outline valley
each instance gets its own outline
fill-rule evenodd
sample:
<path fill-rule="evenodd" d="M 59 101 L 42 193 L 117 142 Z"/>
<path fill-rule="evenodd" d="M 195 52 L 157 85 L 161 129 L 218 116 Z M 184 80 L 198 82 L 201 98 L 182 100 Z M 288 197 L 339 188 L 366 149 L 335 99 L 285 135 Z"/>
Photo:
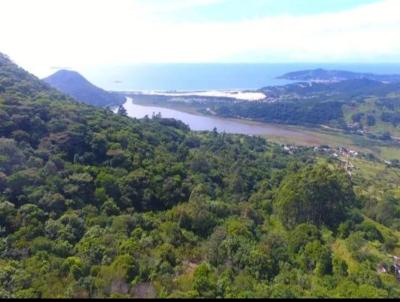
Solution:
<path fill-rule="evenodd" d="M 242 118 L 219 118 L 204 109 L 207 105 L 220 102 L 223 100 L 211 98 L 205 100 L 196 98 L 192 99 L 184 98 L 176 98 L 172 99 L 167 96 L 161 96 L 134 94 L 125 93 L 130 99 L 127 104 L 132 100 L 135 105 L 151 107 L 144 111 L 150 116 L 153 112 L 157 113 L 163 110 L 159 108 L 165 108 L 175 110 L 175 112 L 169 112 L 168 118 L 174 117 L 181 120 L 179 112 L 183 112 L 197 116 L 207 117 L 209 119 L 217 119 L 219 123 L 213 123 L 207 127 L 211 123 L 206 123 L 203 129 L 194 128 L 194 130 L 211 130 L 216 126 L 225 120 L 235 122 L 238 126 L 225 132 L 230 133 L 242 133 L 252 135 L 259 135 L 279 144 L 312 146 L 329 145 L 333 148 L 344 147 L 362 152 L 371 154 L 376 157 L 382 160 L 390 161 L 394 159 L 400 158 L 400 147 L 395 138 L 391 141 L 384 141 L 368 137 L 359 133 L 346 133 L 341 129 L 336 129 L 326 126 L 308 126 L 258 122 Z M 189 117 L 182 120 L 189 125 L 192 121 Z M 142 117 L 145 115 L 141 115 L 138 110 L 139 115 L 132 114 L 133 117 Z M 224 126 L 222 130 L 228 130 Z M 351 112 L 346 115 L 351 116 Z"/>
<path fill-rule="evenodd" d="M 245 0 L 74 0 L 1 0 L 0 27 L 0 301 L 11 299 L 189 299 L 285 299 L 400 299 L 400 50 L 400 0 Z"/>
<path fill-rule="evenodd" d="M 247 298 L 328 297 L 344 298 L 399 297 L 399 282 L 393 268 L 393 255 L 400 254 L 400 195 L 399 191 L 400 163 L 385 161 L 375 156 L 340 146 L 352 143 L 371 147 L 370 141 L 335 135 L 333 130 L 310 131 L 304 125 L 272 124 L 209 115 L 199 112 L 195 114 L 158 106 L 145 106 L 127 102 L 124 107 L 115 104 L 114 112 L 108 108 L 86 104 L 53 88 L 17 66 L 5 56 L 0 57 L 0 298 L 166 298 L 243 297 Z M 384 140 L 375 140 L 376 146 L 390 148 Z M 283 142 L 295 139 L 307 146 Z M 318 145 L 326 139 L 329 134 L 330 145 Z M 216 125 L 225 131 L 213 131 Z"/>

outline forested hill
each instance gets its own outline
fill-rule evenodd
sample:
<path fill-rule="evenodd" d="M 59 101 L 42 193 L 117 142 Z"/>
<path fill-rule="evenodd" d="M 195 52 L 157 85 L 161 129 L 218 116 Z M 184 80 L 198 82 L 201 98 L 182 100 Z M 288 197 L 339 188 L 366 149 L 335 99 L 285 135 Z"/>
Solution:
<path fill-rule="evenodd" d="M 397 174 L 397 170 L 385 170 L 380 188 L 376 187 L 381 178 L 370 182 L 358 175 L 352 180 L 336 160 L 314 154 L 313 149 L 299 148 L 290 154 L 278 146 L 256 137 L 219 134 L 215 132 L 195 133 L 178 121 L 160 118 L 137 120 L 115 114 L 108 110 L 74 102 L 27 73 L 2 56 L 0 60 L 0 298 L 111 297 L 115 298 L 148 297 L 256 297 L 260 298 L 327 297 L 400 297 L 400 288 L 390 268 L 391 259 L 387 256 L 398 251 L 399 194 L 383 178 Z M 380 274 L 376 272 L 377 265 L 388 268 L 388 272 Z"/>
<path fill-rule="evenodd" d="M 385 82 L 400 82 L 400 75 L 398 74 L 386 75 L 382 74 L 362 73 L 353 72 L 338 70 L 313 69 L 315 70 L 305 70 L 288 73 L 283 75 L 278 78 L 283 79 L 298 81 L 329 81 L 333 82 L 351 80 L 365 79 L 374 81 Z"/>
<path fill-rule="evenodd" d="M 28 96 L 31 97 L 36 97 L 40 94 L 44 92 L 49 95 L 53 98 L 61 98 L 66 99 L 66 97 L 54 89 L 50 88 L 50 86 L 36 78 L 36 77 L 19 67 L 14 64 L 6 55 L 0 53 L 0 94 L 6 94 L 12 96 L 16 96 L 20 95 L 24 97 Z"/>
<path fill-rule="evenodd" d="M 45 82 L 64 93 L 69 95 L 79 101 L 92 105 L 101 107 L 121 105 L 125 102 L 125 98 L 123 96 L 116 93 L 109 92 L 97 87 L 92 84 L 80 74 L 74 71 L 65 70 L 61 70 L 48 77 L 44 79 Z"/>
<path fill-rule="evenodd" d="M 329 83 L 321 82 L 323 83 L 308 83 L 306 82 L 294 83 L 282 86 L 275 86 L 262 88 L 261 91 L 275 95 L 285 93 L 286 95 L 295 94 L 299 97 L 311 98 L 317 96 L 325 96 L 325 98 L 329 99 L 334 97 L 339 100 L 347 100 L 352 98 L 350 97 L 356 97 L 360 98 L 372 95 L 378 96 L 380 97 L 385 96 L 390 93 L 400 93 L 400 83 L 383 83 L 379 81 L 364 78 L 362 79 L 353 79 Z"/>
<path fill-rule="evenodd" d="M 343 132 L 365 136 L 369 139 L 386 141 L 400 136 L 400 88 L 400 83 L 385 83 L 364 78 L 331 82 L 305 82 L 293 83 L 281 86 L 264 87 L 258 91 L 266 95 L 266 99 L 258 102 L 217 102 L 210 104 L 206 104 L 208 110 L 222 117 L 235 118 L 244 118 L 267 123 L 272 122 L 282 124 L 301 125 L 316 129 L 322 125 L 342 130 Z"/>

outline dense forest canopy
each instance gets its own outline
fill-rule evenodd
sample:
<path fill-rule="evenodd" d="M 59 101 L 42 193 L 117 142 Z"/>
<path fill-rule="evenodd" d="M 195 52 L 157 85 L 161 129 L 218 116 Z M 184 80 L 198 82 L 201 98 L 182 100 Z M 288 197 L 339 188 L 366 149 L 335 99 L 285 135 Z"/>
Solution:
<path fill-rule="evenodd" d="M 315 297 L 400 297 L 400 287 L 392 273 L 378 274 L 376 268 L 378 264 L 390 266 L 389 254 L 398 252 L 400 196 L 396 190 L 388 190 L 385 196 L 363 194 L 368 188 L 359 185 L 368 183 L 358 176 L 352 179 L 337 161 L 316 154 L 309 148 L 299 148 L 292 155 L 261 138 L 212 132 L 195 133 L 182 123 L 175 120 L 158 118 L 137 120 L 110 111 L 78 103 L 56 91 L 15 65 L 7 57 L 0 55 L 0 298 L 97 297 L 268 297 L 272 298 Z"/>

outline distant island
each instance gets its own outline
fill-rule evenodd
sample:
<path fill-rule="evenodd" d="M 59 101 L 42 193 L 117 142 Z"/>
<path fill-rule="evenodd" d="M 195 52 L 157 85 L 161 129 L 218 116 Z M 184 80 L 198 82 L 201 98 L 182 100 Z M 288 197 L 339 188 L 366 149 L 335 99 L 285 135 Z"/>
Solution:
<path fill-rule="evenodd" d="M 125 97 L 119 94 L 106 91 L 94 85 L 77 72 L 68 70 L 60 70 L 47 78 L 43 79 L 46 83 L 64 93 L 84 103 L 100 107 L 105 107 L 121 105 L 125 102 Z"/>
<path fill-rule="evenodd" d="M 368 73 L 360 73 L 347 71 L 335 70 L 316 69 L 312 70 L 306 70 L 287 73 L 277 78 L 280 79 L 291 80 L 295 81 L 328 82 L 337 82 L 349 80 L 367 79 L 368 80 L 393 83 L 394 82 L 400 82 L 400 74 L 387 75 L 387 74 L 384 75 Z"/>

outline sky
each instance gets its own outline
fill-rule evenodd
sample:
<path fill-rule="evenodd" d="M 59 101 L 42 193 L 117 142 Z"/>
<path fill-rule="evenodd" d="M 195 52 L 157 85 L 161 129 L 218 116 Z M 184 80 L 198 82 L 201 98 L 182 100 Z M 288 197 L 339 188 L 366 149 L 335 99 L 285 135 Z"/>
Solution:
<path fill-rule="evenodd" d="M 45 76 L 55 69 L 63 68 L 80 69 L 92 66 L 133 64 L 140 63 L 258 63 L 320 62 L 331 63 L 369 63 L 400 62 L 400 0 L 186 0 L 0 0 L 0 51 L 10 56 L 14 61 L 38 76 Z"/>

